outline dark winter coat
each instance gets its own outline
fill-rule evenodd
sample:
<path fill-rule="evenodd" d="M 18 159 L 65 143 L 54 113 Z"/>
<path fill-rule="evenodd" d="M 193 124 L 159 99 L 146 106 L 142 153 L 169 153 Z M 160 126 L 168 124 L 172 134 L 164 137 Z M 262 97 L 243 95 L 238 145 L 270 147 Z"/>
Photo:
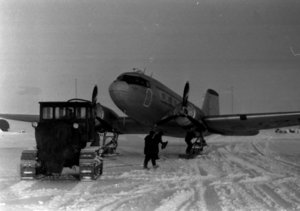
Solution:
<path fill-rule="evenodd" d="M 154 149 L 152 135 L 147 135 L 144 140 L 145 140 L 144 150 L 144 154 L 147 155 L 153 154 L 153 147 Z"/>

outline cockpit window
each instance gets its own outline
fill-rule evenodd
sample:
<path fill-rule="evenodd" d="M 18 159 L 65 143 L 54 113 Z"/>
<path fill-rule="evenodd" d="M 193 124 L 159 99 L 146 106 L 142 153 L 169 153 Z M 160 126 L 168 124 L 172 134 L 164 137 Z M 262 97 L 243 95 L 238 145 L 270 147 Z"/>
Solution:
<path fill-rule="evenodd" d="M 138 85 L 149 88 L 150 86 L 150 82 L 145 79 L 140 77 L 128 75 L 121 75 L 123 76 L 119 76 L 118 79 L 120 81 L 124 81 L 128 83 L 129 84 L 133 84 Z"/>

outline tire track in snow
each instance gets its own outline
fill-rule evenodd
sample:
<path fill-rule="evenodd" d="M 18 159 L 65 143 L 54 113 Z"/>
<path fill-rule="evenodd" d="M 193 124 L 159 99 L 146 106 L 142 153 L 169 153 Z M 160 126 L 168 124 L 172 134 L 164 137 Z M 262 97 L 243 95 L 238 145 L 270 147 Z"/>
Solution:
<path fill-rule="evenodd" d="M 176 192 L 169 198 L 164 199 L 159 207 L 160 208 L 155 209 L 155 211 L 175 210 L 184 210 L 185 206 L 184 206 L 194 195 L 194 191 L 190 190 L 179 190 Z"/>
<path fill-rule="evenodd" d="M 137 187 L 137 188 L 127 192 L 121 192 L 121 193 L 114 196 L 114 200 L 96 207 L 96 210 L 126 210 L 126 207 L 131 207 L 131 210 L 134 206 L 134 203 L 132 202 L 138 201 L 145 196 L 145 193 L 149 193 L 155 191 L 155 189 L 154 187 L 146 186 L 139 186 L 141 187 Z M 133 205 L 133 207 L 131 206 L 129 205 Z"/>
<path fill-rule="evenodd" d="M 218 194 L 217 193 L 213 185 L 208 185 L 209 182 L 207 182 L 207 186 L 208 186 L 205 191 L 203 195 L 203 197 L 206 207 L 207 210 L 211 210 L 216 211 L 221 210 L 221 208 L 218 202 L 219 200 Z"/>
<path fill-rule="evenodd" d="M 286 209 L 291 209 L 299 206 L 299 196 L 299 185 L 298 187 L 299 182 L 295 182 L 299 176 L 299 172 L 297 164 L 282 161 L 275 158 L 271 159 L 272 158 L 268 157 L 273 155 L 269 153 L 265 156 L 261 156 L 260 162 L 255 161 L 252 157 L 247 157 L 247 160 L 251 160 L 259 165 L 267 171 L 269 171 L 270 178 L 267 186 L 264 184 L 260 190 L 261 192 L 265 192 L 268 198 L 278 205 L 278 207 L 283 207 Z M 293 188 L 298 190 L 294 192 L 292 189 L 286 188 L 286 184 L 290 184 L 294 182 Z M 261 155 L 266 155 L 257 148 L 256 144 L 252 143 L 252 145 L 255 149 Z"/>
<path fill-rule="evenodd" d="M 264 198 L 262 206 L 271 207 L 270 204 L 277 207 L 290 208 L 295 208 L 296 206 L 284 199 L 283 195 L 273 192 L 273 188 L 275 189 L 270 181 L 274 180 L 274 174 L 267 169 L 269 168 L 262 164 L 266 158 L 269 164 L 270 159 L 265 157 L 263 153 L 257 149 L 257 147 L 252 143 L 252 147 L 258 157 L 248 154 L 238 152 L 239 148 L 235 145 L 222 148 L 218 148 L 218 153 L 220 154 L 221 162 L 220 167 L 224 172 L 224 177 L 221 177 L 219 182 L 213 183 L 213 186 L 216 188 L 218 196 L 222 202 L 222 206 L 231 209 L 238 209 L 246 205 L 248 200 L 249 202 L 262 197 Z M 270 184 L 267 189 L 265 185 L 258 192 L 254 189 L 266 182 Z M 236 196 L 234 200 L 232 196 L 238 189 L 240 193 L 240 197 Z M 241 193 L 241 187 L 244 182 L 245 184 L 243 188 L 245 191 Z M 239 174 L 243 177 L 239 177 L 237 171 L 243 172 L 246 174 Z M 255 196 L 254 200 L 247 192 Z"/>
<path fill-rule="evenodd" d="M 1 202 L 2 200 L 5 204 L 5 201 L 13 201 L 25 198 L 27 197 L 28 199 L 28 193 L 31 191 L 27 190 L 34 185 L 37 181 L 20 181 L 6 189 L 2 191 L 1 190 L 0 196 Z"/>
<path fill-rule="evenodd" d="M 34 185 L 19 183 L 6 189 L 16 196 L 23 194 L 30 199 L 38 195 L 45 196 L 53 194 L 52 198 L 41 202 L 33 201 L 21 202 L 27 210 L 156 210 L 172 209 L 177 210 L 279 210 L 300 210 L 300 187 L 299 172 L 292 170 L 294 167 L 279 162 L 272 158 L 273 153 L 268 146 L 261 141 L 257 141 L 255 137 L 246 139 L 235 139 L 231 138 L 225 138 L 226 143 L 216 143 L 208 155 L 191 160 L 176 159 L 174 155 L 162 157 L 159 161 L 160 169 L 144 171 L 141 166 L 143 155 L 136 153 L 128 158 L 123 156 L 107 159 L 104 167 L 111 167 L 105 169 L 104 174 L 96 181 L 89 183 L 76 183 L 70 188 L 50 188 L 41 183 Z M 9 205 L 7 208 L 12 210 L 21 207 Z M 4 196 L 4 192 L 0 192 L 0 196 Z M 23 181 L 27 183 L 32 181 Z"/>
<path fill-rule="evenodd" d="M 96 183 L 92 182 L 79 182 L 75 187 L 70 190 L 66 190 L 55 196 L 47 203 L 47 206 L 52 209 L 55 209 L 69 206 L 69 204 L 76 204 L 76 201 L 80 201 L 85 192 L 89 191 L 90 188 Z"/>
<path fill-rule="evenodd" d="M 274 191 L 269 185 L 263 184 L 258 187 L 261 188 L 274 202 L 278 207 L 282 207 L 285 209 L 291 210 L 289 209 L 293 208 L 293 205 L 284 200 L 281 196 Z"/>

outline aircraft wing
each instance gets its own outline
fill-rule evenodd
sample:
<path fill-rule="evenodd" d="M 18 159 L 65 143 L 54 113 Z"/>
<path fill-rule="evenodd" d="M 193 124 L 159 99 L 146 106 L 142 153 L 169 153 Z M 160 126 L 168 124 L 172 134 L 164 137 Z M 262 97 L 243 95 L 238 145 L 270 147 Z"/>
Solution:
<path fill-rule="evenodd" d="M 144 134 L 149 132 L 149 127 L 143 125 L 133 119 L 129 117 L 121 117 L 114 122 L 113 123 L 113 128 L 117 129 L 120 133 L 127 134 Z M 18 114 L 0 114 L 0 118 L 4 118 L 5 119 L 21 121 L 28 122 L 38 122 L 40 117 L 38 115 Z"/>
<path fill-rule="evenodd" d="M 120 133 L 123 134 L 147 134 L 150 130 L 151 128 L 148 126 L 146 126 L 129 117 L 119 117 L 115 122 L 114 120 L 112 127 Z"/>
<path fill-rule="evenodd" d="M 0 117 L 7 119 L 20 121 L 31 122 L 35 122 L 39 121 L 39 115 L 35 115 L 19 114 L 0 114 Z"/>
<path fill-rule="evenodd" d="M 205 122 L 208 128 L 209 132 L 221 134 L 226 135 L 256 135 L 260 129 L 268 129 L 280 127 L 284 127 L 298 125 L 300 124 L 300 112 L 281 112 L 279 113 L 270 113 L 248 114 L 225 115 L 213 116 L 209 116 L 205 117 L 203 121 Z"/>
<path fill-rule="evenodd" d="M 118 133 L 123 134 L 147 134 L 150 132 L 149 131 L 153 129 L 153 125 L 145 125 L 138 122 L 130 117 L 120 117 L 115 121 L 114 121 L 112 126 Z M 178 127 L 178 124 L 174 121 L 173 123 L 172 121 L 167 124 L 158 127 L 158 129 L 160 129 L 164 131 L 165 135 L 171 136 L 174 137 L 184 137 L 186 133 L 186 131 L 180 127 Z"/>

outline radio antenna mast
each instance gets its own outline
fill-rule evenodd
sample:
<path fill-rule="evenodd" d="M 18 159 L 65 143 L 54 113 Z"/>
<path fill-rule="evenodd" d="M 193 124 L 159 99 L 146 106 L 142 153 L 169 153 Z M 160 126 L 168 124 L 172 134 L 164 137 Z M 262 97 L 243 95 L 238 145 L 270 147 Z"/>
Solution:
<path fill-rule="evenodd" d="M 293 56 L 300 56 L 300 53 L 296 53 L 292 47 L 290 47 L 290 50 Z"/>
<path fill-rule="evenodd" d="M 75 98 L 77 98 L 77 78 L 75 78 Z"/>
<path fill-rule="evenodd" d="M 232 115 L 234 112 L 234 88 L 235 87 L 231 86 L 231 109 Z"/>

